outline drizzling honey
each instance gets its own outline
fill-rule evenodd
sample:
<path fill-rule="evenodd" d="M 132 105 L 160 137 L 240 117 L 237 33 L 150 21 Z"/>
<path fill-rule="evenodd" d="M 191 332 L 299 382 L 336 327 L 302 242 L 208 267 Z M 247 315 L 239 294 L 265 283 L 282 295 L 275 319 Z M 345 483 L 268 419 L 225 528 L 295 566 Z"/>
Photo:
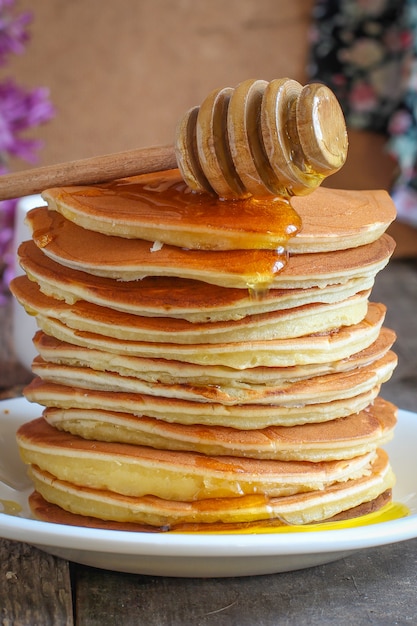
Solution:
<path fill-rule="evenodd" d="M 287 242 L 301 230 L 301 218 L 286 197 L 252 197 L 234 200 L 222 200 L 209 194 L 192 192 L 180 177 L 178 171 L 161 173 L 116 181 L 92 188 L 88 187 L 61 190 L 55 193 L 54 200 L 60 213 L 69 220 L 89 230 L 108 235 L 136 238 L 151 242 L 150 247 L 153 260 L 167 244 L 181 250 L 182 259 L 190 267 L 206 264 L 204 254 L 209 255 L 208 265 L 214 273 L 218 266 L 220 274 L 226 266 L 233 275 L 247 277 L 246 287 L 258 298 L 268 288 L 276 275 L 287 265 Z M 43 236 L 44 232 L 40 229 L 34 233 L 34 237 Z"/>
<path fill-rule="evenodd" d="M 292 206 L 288 198 L 283 196 L 267 196 L 225 200 L 206 193 L 192 193 L 184 182 L 170 172 L 164 172 L 156 176 L 122 180 L 99 186 L 94 197 L 82 188 L 74 194 L 87 209 L 98 210 L 104 218 L 109 211 L 117 211 L 118 219 L 133 219 L 132 212 L 139 221 L 146 215 L 148 221 L 157 222 L 162 230 L 158 241 L 168 244 L 166 229 L 176 229 L 178 238 L 183 238 L 184 249 L 227 250 L 262 249 L 274 250 L 286 244 L 289 239 L 297 234 L 301 228 L 301 218 Z M 199 242 L 194 239 L 196 232 L 201 233 Z M 112 198 L 112 206 L 108 205 L 106 198 Z"/>

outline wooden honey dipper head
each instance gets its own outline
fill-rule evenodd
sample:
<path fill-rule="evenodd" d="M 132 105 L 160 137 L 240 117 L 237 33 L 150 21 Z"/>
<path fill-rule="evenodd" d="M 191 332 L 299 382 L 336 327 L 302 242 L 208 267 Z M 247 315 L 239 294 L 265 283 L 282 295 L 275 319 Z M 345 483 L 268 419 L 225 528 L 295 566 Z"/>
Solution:
<path fill-rule="evenodd" d="M 257 196 L 274 195 L 289 196 L 306 194 L 314 190 L 324 178 L 339 170 L 346 160 L 348 143 L 345 121 L 341 108 L 333 92 L 323 84 L 316 83 L 303 86 L 295 80 L 284 78 L 269 82 L 262 80 L 246 80 L 234 88 L 217 89 L 210 93 L 201 106 L 190 109 L 180 121 L 177 128 L 175 150 L 178 166 L 184 179 L 190 188 L 196 191 L 214 193 L 223 198 L 242 198 L 252 195 Z"/>

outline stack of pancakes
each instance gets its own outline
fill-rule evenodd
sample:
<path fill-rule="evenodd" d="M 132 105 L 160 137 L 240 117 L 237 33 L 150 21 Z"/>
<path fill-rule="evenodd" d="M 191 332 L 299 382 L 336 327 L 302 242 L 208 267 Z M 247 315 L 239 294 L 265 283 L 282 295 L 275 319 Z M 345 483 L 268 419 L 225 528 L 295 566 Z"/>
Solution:
<path fill-rule="evenodd" d="M 389 501 L 394 480 L 387 455 L 380 447 L 392 437 L 396 421 L 396 408 L 379 397 L 380 385 L 390 377 L 395 366 L 394 333 L 383 326 L 386 307 L 369 300 L 376 273 L 387 264 L 395 243 L 384 232 L 396 213 L 386 192 L 335 191 L 321 188 L 290 203 L 279 198 L 226 201 L 190 191 L 175 170 L 125 179 L 104 185 L 50 189 L 43 194 L 48 206 L 35 209 L 27 216 L 33 239 L 21 245 L 18 256 L 26 275 L 13 279 L 12 290 L 17 299 L 37 320 L 39 330 L 33 339 L 39 354 L 32 363 L 36 379 L 24 390 L 27 398 L 46 407 L 42 416 L 20 428 L 17 437 L 22 458 L 29 466 L 35 489 L 30 501 L 35 516 L 47 520 L 84 525 L 145 530 L 243 528 L 259 525 L 301 524 L 353 517 L 379 508 Z"/>

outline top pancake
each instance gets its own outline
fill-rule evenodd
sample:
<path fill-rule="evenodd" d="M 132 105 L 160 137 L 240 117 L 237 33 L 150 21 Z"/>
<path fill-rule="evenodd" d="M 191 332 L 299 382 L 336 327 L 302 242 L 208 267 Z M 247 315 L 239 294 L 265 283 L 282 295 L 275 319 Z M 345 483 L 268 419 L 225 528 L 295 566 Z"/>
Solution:
<path fill-rule="evenodd" d="M 42 194 L 49 207 L 86 229 L 127 238 L 137 238 L 192 249 L 274 249 L 283 245 L 292 253 L 320 252 L 360 246 L 375 241 L 395 218 L 395 206 L 385 191 L 356 191 L 319 188 L 306 197 L 297 197 L 292 200 L 294 212 L 280 198 L 243 200 L 226 202 L 207 195 L 192 193 L 182 180 L 177 170 L 128 178 L 104 185 L 51 188 Z M 300 226 L 301 217 L 302 230 L 294 236 Z"/>

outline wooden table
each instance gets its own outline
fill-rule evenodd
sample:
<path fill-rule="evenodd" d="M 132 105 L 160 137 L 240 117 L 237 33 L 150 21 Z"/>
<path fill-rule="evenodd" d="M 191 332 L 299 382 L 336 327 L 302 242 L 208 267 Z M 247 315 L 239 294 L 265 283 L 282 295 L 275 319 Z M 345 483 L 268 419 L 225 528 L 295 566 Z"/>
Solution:
<path fill-rule="evenodd" d="M 98 625 L 191 626 L 226 625 L 249 626 L 353 624 L 386 626 L 417 623 L 417 539 L 360 552 L 330 564 L 293 572 L 255 577 L 202 579 L 170 578 L 134 575 L 94 569 L 53 557 L 27 544 L 0 539 L 0 622 L 1 626 Z M 396 348 L 400 361 L 393 379 L 384 385 L 382 395 L 402 408 L 417 411 L 417 262 L 393 261 L 379 276 L 373 294 L 373 300 L 385 302 L 388 307 L 387 324 L 399 333 Z M 9 339 L 10 307 L 0 309 L 1 344 L 0 351 L 0 381 L 3 397 L 19 393 L 21 387 L 31 376 L 14 362 Z"/>

